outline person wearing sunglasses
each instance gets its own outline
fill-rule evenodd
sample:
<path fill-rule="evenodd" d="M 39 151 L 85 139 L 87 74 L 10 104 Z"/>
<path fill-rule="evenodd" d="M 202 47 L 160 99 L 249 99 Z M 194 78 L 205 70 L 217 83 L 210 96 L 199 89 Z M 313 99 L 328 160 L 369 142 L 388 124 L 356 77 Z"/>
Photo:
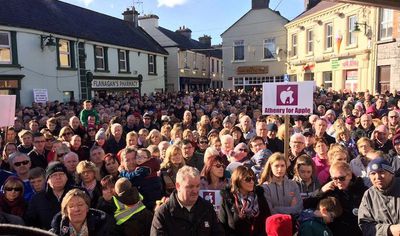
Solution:
<path fill-rule="evenodd" d="M 9 161 L 12 169 L 15 173 L 17 177 L 19 177 L 22 181 L 24 185 L 24 192 L 23 194 L 24 198 L 27 202 L 31 199 L 34 192 L 30 184 L 29 179 L 29 171 L 31 167 L 31 162 L 30 158 L 26 154 L 18 152 L 14 152 L 16 153 L 11 154 L 9 158 Z"/>
<path fill-rule="evenodd" d="M 302 211 L 303 207 L 303 202 L 301 197 L 299 188 L 296 182 L 290 179 L 286 176 L 287 166 L 287 161 L 282 153 L 274 153 L 269 157 L 259 180 L 259 184 L 264 188 L 265 196 L 272 214 L 298 214 Z"/>
<path fill-rule="evenodd" d="M 351 170 L 350 165 L 343 161 L 337 161 L 331 165 L 329 172 L 330 172 L 331 181 L 327 183 L 317 192 L 316 197 L 318 199 L 322 199 L 329 196 L 334 197 L 338 199 L 343 208 L 343 214 L 332 223 L 328 225 L 332 231 L 333 235 L 352 235 L 357 236 L 363 234 L 357 224 L 357 214 L 363 195 L 367 188 L 364 184 L 363 179 L 354 175 Z"/>
<path fill-rule="evenodd" d="M 262 187 L 256 185 L 254 172 L 250 168 L 243 166 L 239 166 L 233 171 L 229 186 L 221 191 L 222 199 L 221 209 L 218 213 L 218 217 L 220 221 L 224 226 L 226 235 L 265 235 L 265 219 L 272 214 L 271 213 L 266 199 L 264 196 L 264 191 Z"/>
<path fill-rule="evenodd" d="M 227 179 L 225 176 L 225 167 L 223 164 L 223 159 L 219 156 L 213 156 L 208 158 L 201 172 L 201 181 L 200 190 L 221 190 L 225 188 L 228 182 L 227 183 Z"/>
<path fill-rule="evenodd" d="M 2 192 L 0 196 L 0 207 L 1 211 L 10 214 L 21 217 L 23 217 L 24 214 L 27 206 L 25 201 L 23 197 L 24 193 L 24 185 L 22 181 L 18 177 L 14 176 L 10 176 L 5 182 L 3 186 L 2 187 Z"/>
<path fill-rule="evenodd" d="M 64 126 L 60 131 L 59 136 L 62 141 L 67 142 L 69 143 L 71 139 L 71 138 L 74 134 L 71 128 L 67 126 Z"/>

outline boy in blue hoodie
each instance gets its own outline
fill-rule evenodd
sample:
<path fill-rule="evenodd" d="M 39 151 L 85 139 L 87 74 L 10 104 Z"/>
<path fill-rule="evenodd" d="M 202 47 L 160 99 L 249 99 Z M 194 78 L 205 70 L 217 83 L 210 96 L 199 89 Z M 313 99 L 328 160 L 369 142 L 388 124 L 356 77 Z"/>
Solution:
<path fill-rule="evenodd" d="M 328 197 L 321 200 L 318 205 L 318 209 L 314 210 L 308 209 L 303 211 L 300 215 L 298 221 L 300 225 L 299 228 L 299 236 L 333 236 L 333 234 L 329 228 L 328 228 L 327 224 L 333 222 L 334 218 L 339 217 L 342 213 L 342 208 L 339 201 L 333 197 Z"/>

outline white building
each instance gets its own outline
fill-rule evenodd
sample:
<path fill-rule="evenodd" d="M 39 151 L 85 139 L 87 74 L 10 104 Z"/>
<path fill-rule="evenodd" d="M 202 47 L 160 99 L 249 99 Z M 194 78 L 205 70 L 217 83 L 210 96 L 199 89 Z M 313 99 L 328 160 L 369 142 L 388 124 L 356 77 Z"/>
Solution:
<path fill-rule="evenodd" d="M 283 82 L 286 71 L 286 67 L 285 63 L 286 59 L 287 37 L 284 25 L 288 23 L 287 19 L 280 15 L 279 11 L 274 11 L 269 8 L 269 0 L 252 0 L 252 8 L 229 28 L 221 34 L 222 39 L 224 72 L 224 88 L 229 89 L 251 89 L 255 87 L 261 87 L 263 82 Z"/>
<path fill-rule="evenodd" d="M 34 101 L 33 89 L 40 89 L 48 94 L 47 99 L 65 101 L 91 98 L 95 94 L 104 95 L 110 92 L 134 92 L 149 93 L 155 90 L 165 90 L 165 79 L 164 66 L 167 53 L 160 45 L 139 27 L 135 23 L 134 10 L 124 12 L 124 20 L 112 17 L 56 0 L 18 0 L 12 1 L 0 0 L 0 94 L 16 94 L 18 102 L 24 105 L 28 105 Z"/>
<path fill-rule="evenodd" d="M 222 88 L 222 53 L 221 49 L 211 47 L 211 37 L 207 36 L 200 37 L 198 41 L 191 38 L 191 30 L 184 26 L 177 30 L 175 32 L 159 26 L 159 17 L 155 15 L 146 15 L 139 18 L 139 25 L 160 44 L 169 53 L 167 61 L 167 74 L 166 91 L 191 91 L 198 90 L 203 91 L 209 88 Z"/>

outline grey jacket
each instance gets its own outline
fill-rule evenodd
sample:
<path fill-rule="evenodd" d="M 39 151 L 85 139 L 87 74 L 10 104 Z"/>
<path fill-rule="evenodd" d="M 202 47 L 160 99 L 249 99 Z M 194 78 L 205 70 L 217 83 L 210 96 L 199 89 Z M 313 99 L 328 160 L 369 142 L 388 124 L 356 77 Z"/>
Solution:
<path fill-rule="evenodd" d="M 399 209 L 400 203 L 400 178 L 394 178 L 394 179 L 391 185 L 388 189 L 384 191 L 380 191 L 374 187 L 371 187 L 365 192 L 360 205 L 358 213 L 358 222 L 360 227 L 362 231 L 364 236 L 390 236 L 389 229 L 390 225 L 400 223 L 400 213 Z"/>
<path fill-rule="evenodd" d="M 295 181 L 289 179 L 285 176 L 284 180 L 281 185 L 273 182 L 265 184 L 265 182 L 262 186 L 264 190 L 265 199 L 266 198 L 270 208 L 271 214 L 299 214 L 302 210 L 303 204 L 298 185 Z M 294 197 L 297 202 L 295 206 L 291 206 Z"/>

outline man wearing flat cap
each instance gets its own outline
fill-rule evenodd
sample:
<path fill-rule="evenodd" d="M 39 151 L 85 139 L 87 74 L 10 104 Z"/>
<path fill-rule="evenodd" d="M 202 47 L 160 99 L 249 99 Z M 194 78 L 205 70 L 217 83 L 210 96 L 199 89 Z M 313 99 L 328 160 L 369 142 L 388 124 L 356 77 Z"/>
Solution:
<path fill-rule="evenodd" d="M 400 203 L 400 179 L 395 177 L 393 169 L 389 162 L 382 157 L 378 157 L 369 163 L 367 169 L 367 173 L 373 185 L 372 187 L 365 192 L 358 212 L 358 222 L 364 236 L 376 236 L 374 235 L 391 236 L 400 235 L 400 213 L 399 209 Z"/>

